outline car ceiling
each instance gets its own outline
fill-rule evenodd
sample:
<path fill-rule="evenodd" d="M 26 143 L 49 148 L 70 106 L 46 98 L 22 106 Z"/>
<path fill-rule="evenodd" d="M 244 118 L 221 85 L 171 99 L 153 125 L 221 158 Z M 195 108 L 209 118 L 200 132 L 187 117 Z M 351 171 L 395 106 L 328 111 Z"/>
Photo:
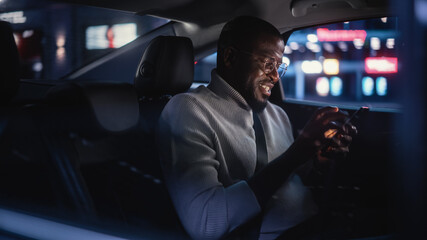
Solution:
<path fill-rule="evenodd" d="M 202 49 L 212 45 L 217 38 L 222 25 L 227 21 L 238 15 L 250 15 L 259 17 L 272 23 L 282 32 L 292 29 L 308 26 L 345 20 L 384 16 L 392 12 L 388 6 L 388 0 L 378 0 L 374 1 L 364 0 L 54 0 L 60 2 L 87 5 L 113 9 L 130 12 L 142 15 L 149 15 L 169 19 L 177 22 L 176 27 L 177 35 L 190 37 L 192 39 L 196 49 Z"/>

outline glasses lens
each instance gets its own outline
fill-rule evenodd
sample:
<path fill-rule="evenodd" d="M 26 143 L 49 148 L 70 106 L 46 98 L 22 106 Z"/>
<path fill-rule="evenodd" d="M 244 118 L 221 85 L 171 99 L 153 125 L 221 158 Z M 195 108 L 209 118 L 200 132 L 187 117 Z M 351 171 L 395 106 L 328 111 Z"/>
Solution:
<path fill-rule="evenodd" d="M 280 77 L 280 78 L 283 77 L 287 70 L 287 65 L 286 63 L 282 63 L 278 68 L 278 70 L 277 70 Z"/>
<path fill-rule="evenodd" d="M 284 63 L 279 64 L 273 61 L 266 61 L 265 64 L 264 68 L 264 72 L 267 74 L 269 74 L 274 71 L 276 65 L 278 67 L 276 68 L 280 78 L 286 73 L 287 69 L 287 65 L 288 64 Z"/>

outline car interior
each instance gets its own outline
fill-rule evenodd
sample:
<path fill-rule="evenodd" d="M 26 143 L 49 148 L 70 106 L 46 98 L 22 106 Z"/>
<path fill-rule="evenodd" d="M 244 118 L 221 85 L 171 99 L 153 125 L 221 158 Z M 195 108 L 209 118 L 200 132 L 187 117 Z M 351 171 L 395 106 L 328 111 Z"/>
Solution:
<path fill-rule="evenodd" d="M 336 54 L 341 61 L 340 70 L 344 74 L 327 75 L 329 99 L 322 96 L 315 82 L 324 80 L 307 72 L 302 75 L 295 69 L 320 53 L 303 44 L 293 50 L 301 59 L 293 58 L 288 71 L 274 89 L 270 101 L 284 109 L 290 118 L 295 136 L 301 131 L 313 112 L 321 106 L 333 105 L 352 114 L 363 105 L 371 109 L 351 122 L 358 127 L 358 132 L 344 161 L 334 162 L 331 173 L 305 183 L 312 191 L 321 211 L 331 221 L 325 226 L 324 239 L 390 239 L 394 236 L 397 225 L 394 215 L 396 200 L 393 196 L 392 178 L 396 167 L 392 160 L 405 143 L 398 137 L 402 134 L 395 124 L 402 117 L 402 106 L 392 96 L 397 95 L 398 87 L 395 74 L 376 72 L 363 79 L 366 61 L 354 64 L 349 59 L 359 54 L 361 59 L 381 57 L 380 51 L 368 50 L 368 56 L 354 52 L 326 52 L 329 46 L 336 47 L 345 40 L 330 40 L 344 31 L 349 35 L 362 33 L 371 38 L 376 34 L 385 38 L 392 46 L 384 53 L 386 57 L 399 53 L 392 48 L 404 45 L 398 34 L 385 28 L 361 32 L 350 30 L 348 22 L 370 20 L 390 25 L 393 31 L 400 30 L 400 25 L 392 20 L 398 13 L 397 7 L 389 1 L 339 0 L 255 0 L 249 1 L 165 0 L 149 1 L 45 0 L 43 6 L 50 11 L 63 11 L 65 5 L 77 14 L 77 8 L 106 9 L 140 17 L 153 17 L 161 19 L 164 23 L 149 30 L 119 48 L 106 52 L 58 77 L 44 76 L 37 78 L 23 78 L 22 58 L 16 39 L 17 24 L 1 13 L 16 11 L 0 2 L 0 208 L 131 239 L 189 239 L 179 221 L 165 187 L 158 157 L 155 134 L 157 121 L 166 103 L 175 95 L 208 84 L 216 55 L 216 44 L 222 27 L 228 20 L 240 15 L 252 15 L 269 21 L 280 31 L 289 51 L 298 37 L 313 32 L 320 38 L 319 29 L 342 29 L 328 32 L 322 46 L 322 60 Z M 26 235 L 0 225 L 0 235 L 14 239 L 41 239 L 36 235 Z M 334 75 L 341 76 L 340 84 L 353 83 L 342 89 L 350 96 L 333 97 L 332 80 Z M 368 86 L 378 90 L 371 96 L 365 93 L 365 86 L 354 87 L 366 81 Z M 381 94 L 379 84 L 387 76 L 388 95 Z M 377 25 L 357 22 L 358 30 Z M 356 49 L 358 43 L 354 39 L 347 45 Z"/>

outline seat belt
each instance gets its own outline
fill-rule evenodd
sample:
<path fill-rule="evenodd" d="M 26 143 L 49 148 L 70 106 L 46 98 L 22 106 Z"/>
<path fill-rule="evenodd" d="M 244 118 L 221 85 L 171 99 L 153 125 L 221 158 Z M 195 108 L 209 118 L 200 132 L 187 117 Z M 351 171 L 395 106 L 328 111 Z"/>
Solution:
<path fill-rule="evenodd" d="M 253 117 L 254 123 L 253 127 L 255 132 L 256 144 L 256 152 L 257 160 L 256 164 L 255 173 L 256 173 L 261 169 L 268 164 L 268 156 L 266 142 L 263 127 L 261 122 L 257 113 L 253 112 Z"/>
<path fill-rule="evenodd" d="M 255 132 L 256 150 L 256 163 L 255 174 L 268 164 L 268 156 L 266 142 L 263 127 L 258 115 L 256 112 L 253 112 L 253 117 L 254 123 L 253 127 Z M 249 222 L 247 235 L 248 239 L 252 239 L 255 240 L 259 239 L 260 231 L 262 223 L 262 214 L 258 214 L 256 217 Z"/>
<path fill-rule="evenodd" d="M 265 137 L 262 124 L 257 113 L 253 112 L 253 119 L 254 123 L 253 128 L 255 132 L 256 152 L 256 162 L 255 173 L 256 173 L 268 164 L 268 157 L 266 144 Z M 262 214 L 260 213 L 252 219 L 238 228 L 225 239 L 259 240 L 260 231 L 262 223 Z"/>

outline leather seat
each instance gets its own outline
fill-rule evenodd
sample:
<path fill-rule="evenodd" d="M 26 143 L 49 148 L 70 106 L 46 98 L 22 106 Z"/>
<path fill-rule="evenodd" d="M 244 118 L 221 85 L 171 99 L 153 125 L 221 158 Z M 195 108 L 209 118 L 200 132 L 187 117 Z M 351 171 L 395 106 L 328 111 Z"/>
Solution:
<path fill-rule="evenodd" d="M 190 87 L 193 81 L 194 73 L 194 57 L 193 46 L 191 40 L 185 37 L 165 36 L 159 36 L 151 41 L 144 53 L 137 69 L 134 81 L 135 88 L 139 97 L 140 119 L 140 124 L 138 129 L 141 131 L 135 141 L 140 152 L 141 160 L 133 163 L 138 169 L 158 180 L 158 185 L 155 190 L 155 194 L 145 194 L 144 200 L 152 206 L 152 211 L 151 218 L 154 222 L 158 222 L 172 229 L 182 235 L 186 235 L 185 231 L 179 221 L 163 181 L 163 175 L 161 169 L 158 151 L 155 139 L 155 134 L 158 120 L 164 107 L 173 95 L 187 91 Z"/>
<path fill-rule="evenodd" d="M 146 169 L 150 169 L 149 172 L 157 178 L 162 179 L 162 175 L 157 151 L 152 151 L 157 148 L 154 141 L 157 122 L 164 107 L 172 96 L 179 93 L 186 92 L 190 87 L 193 81 L 194 73 L 194 54 L 192 42 L 189 38 L 173 36 L 159 36 L 152 40 L 147 47 L 138 66 L 134 80 L 134 85 L 139 97 L 140 111 L 140 130 L 144 139 L 148 139 L 152 142 L 145 143 L 144 147 L 147 151 L 144 154 L 148 160 L 144 161 L 144 166 L 138 166 Z"/>
<path fill-rule="evenodd" d="M 69 165 L 61 164 L 66 171 L 74 173 L 67 176 L 75 176 L 64 180 L 75 183 L 69 185 L 75 186 L 74 193 L 82 193 L 78 202 L 85 203 L 81 208 L 88 213 L 124 220 L 129 223 L 150 219 L 153 225 L 157 224 L 180 231 L 177 219 L 162 180 L 163 179 L 155 143 L 155 130 L 159 116 L 165 105 L 172 96 L 178 93 L 187 91 L 193 81 L 194 63 L 193 47 L 190 39 L 179 37 L 167 37 L 161 36 L 152 40 L 144 52 L 136 74 L 134 86 L 117 83 L 74 83 L 56 86 L 47 93 L 45 106 L 41 108 L 43 118 L 39 123 L 43 125 L 44 133 L 54 138 L 48 139 L 52 153 L 63 151 Z M 63 159 L 55 158 L 55 153 L 53 161 L 60 164 Z"/>
<path fill-rule="evenodd" d="M 116 182 L 120 182 L 120 178 L 115 178 L 117 162 L 126 157 L 127 135 L 136 126 L 139 120 L 139 109 L 137 97 L 135 90 L 131 84 L 123 83 L 71 83 L 54 87 L 47 93 L 45 103 L 35 109 L 37 124 L 40 128 L 50 153 L 52 163 L 61 171 L 62 182 L 66 185 L 70 195 L 74 197 L 75 208 L 83 214 L 95 216 L 105 216 L 110 218 L 123 220 L 120 203 L 114 196 L 117 190 Z"/>
<path fill-rule="evenodd" d="M 134 84 L 138 94 L 142 98 L 156 98 L 167 95 L 172 96 L 178 93 L 187 91 L 193 82 L 194 72 L 194 55 L 192 42 L 189 38 L 173 36 L 159 36 L 152 40 L 146 49 L 138 66 L 134 80 Z"/>

